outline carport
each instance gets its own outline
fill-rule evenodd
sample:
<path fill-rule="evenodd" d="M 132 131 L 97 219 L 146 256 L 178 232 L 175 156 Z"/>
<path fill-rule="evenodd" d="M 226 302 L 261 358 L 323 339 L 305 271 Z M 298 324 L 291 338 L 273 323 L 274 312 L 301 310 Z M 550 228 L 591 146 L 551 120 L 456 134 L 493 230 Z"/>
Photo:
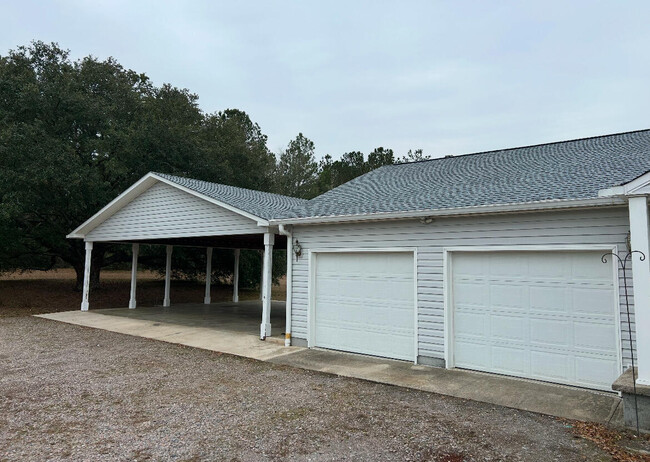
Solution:
<path fill-rule="evenodd" d="M 287 247 L 287 294 L 291 293 L 292 238 L 290 228 L 270 226 L 268 220 L 301 204 L 302 200 L 285 196 L 150 172 L 72 232 L 67 238 L 83 239 L 85 243 L 85 269 L 81 311 L 89 311 L 90 273 L 94 243 L 130 244 L 132 249 L 131 293 L 128 308 L 135 311 L 137 304 L 137 270 L 139 249 L 142 244 L 166 246 L 165 288 L 161 298 L 163 309 L 172 305 L 170 297 L 172 262 L 174 247 L 184 246 L 206 248 L 206 280 L 204 305 L 211 305 L 210 290 L 213 249 L 231 249 L 234 255 L 232 303 L 239 304 L 239 256 L 242 249 L 263 251 L 261 301 L 260 338 L 264 339 L 272 333 L 271 316 L 272 253 L 274 246 Z M 285 343 L 290 344 L 291 320 L 291 301 L 288 295 L 285 310 L 286 316 Z"/>

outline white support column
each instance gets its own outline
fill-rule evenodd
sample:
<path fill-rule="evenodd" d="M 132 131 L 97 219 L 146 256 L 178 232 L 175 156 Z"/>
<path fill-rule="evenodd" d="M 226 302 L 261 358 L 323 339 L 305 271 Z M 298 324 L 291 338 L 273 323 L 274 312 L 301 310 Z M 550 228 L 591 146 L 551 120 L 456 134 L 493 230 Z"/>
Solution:
<path fill-rule="evenodd" d="M 261 302 L 263 300 L 264 292 L 264 282 L 263 284 L 264 278 L 264 254 L 263 252 L 260 254 L 261 258 L 261 266 L 260 287 L 260 298 Z"/>
<path fill-rule="evenodd" d="M 89 307 L 90 278 L 92 257 L 93 242 L 85 242 L 85 257 L 84 276 L 82 297 L 81 310 L 84 311 L 88 311 Z"/>
<path fill-rule="evenodd" d="M 137 274 L 138 260 L 139 248 L 139 244 L 135 243 L 132 246 L 132 262 L 131 283 L 131 287 L 129 305 L 129 309 L 136 309 L 136 294 Z"/>
<path fill-rule="evenodd" d="M 641 251 L 646 255 L 645 261 L 641 261 L 638 254 L 632 254 L 632 267 L 636 337 L 636 363 L 638 370 L 637 383 L 641 385 L 650 385 L 650 335 L 646 335 L 650 330 L 650 253 L 648 211 L 648 204 L 645 196 L 629 197 L 629 211 L 631 244 L 632 250 Z"/>
<path fill-rule="evenodd" d="M 211 283 L 212 263 L 212 259 L 213 249 L 210 247 L 208 247 L 206 253 L 206 261 L 207 259 L 206 268 L 206 282 L 205 289 L 204 304 L 211 304 Z"/>
<path fill-rule="evenodd" d="M 285 314 L 286 317 L 285 322 L 285 346 L 291 346 L 292 314 L 292 279 L 293 257 L 293 237 L 290 231 L 287 236 L 287 243 L 286 258 L 287 262 L 286 277 L 286 291 Z"/>
<path fill-rule="evenodd" d="M 274 234 L 270 233 L 264 233 L 264 244 L 265 248 L 264 252 L 263 269 L 263 277 L 262 284 L 263 288 L 262 311 L 262 321 L 260 331 L 260 337 L 263 341 L 267 336 L 271 336 L 271 297 L 272 275 L 272 254 L 274 242 Z"/>
<path fill-rule="evenodd" d="M 164 307 L 170 307 L 170 289 L 171 267 L 171 261 L 173 246 L 167 244 L 166 249 L 166 261 L 165 284 L 165 288 L 163 304 Z"/>
<path fill-rule="evenodd" d="M 239 284 L 239 271 L 240 253 L 240 249 L 234 249 L 234 255 L 233 290 L 233 302 L 235 303 L 239 302 L 239 296 L 238 292 Z"/>

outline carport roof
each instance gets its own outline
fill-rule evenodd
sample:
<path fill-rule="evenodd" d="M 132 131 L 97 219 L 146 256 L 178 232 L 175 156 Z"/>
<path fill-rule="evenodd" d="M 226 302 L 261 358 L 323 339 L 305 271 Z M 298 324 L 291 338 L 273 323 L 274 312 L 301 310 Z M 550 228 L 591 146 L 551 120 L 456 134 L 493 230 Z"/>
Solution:
<path fill-rule="evenodd" d="M 267 220 L 278 217 L 288 215 L 295 208 L 305 204 L 308 200 L 276 194 L 193 179 L 175 176 L 167 174 L 153 172 L 158 176 L 203 195 L 222 202 L 250 214 Z"/>

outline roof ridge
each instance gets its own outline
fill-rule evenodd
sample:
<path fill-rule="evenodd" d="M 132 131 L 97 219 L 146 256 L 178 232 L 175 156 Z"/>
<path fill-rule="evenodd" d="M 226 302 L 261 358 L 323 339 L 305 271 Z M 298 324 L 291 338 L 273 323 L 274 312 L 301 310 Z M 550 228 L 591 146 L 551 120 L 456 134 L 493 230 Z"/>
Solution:
<path fill-rule="evenodd" d="M 170 177 L 181 178 L 187 180 L 197 181 L 213 185 L 224 186 L 241 190 L 247 191 L 286 198 L 294 200 L 307 201 L 306 199 L 270 192 L 254 189 L 231 185 L 223 183 L 212 182 L 191 177 L 184 177 L 165 173 L 157 172 L 150 172 L 156 175 L 160 175 L 166 177 Z"/>
<path fill-rule="evenodd" d="M 471 156 L 494 153 L 508 151 L 559 144 L 602 138 L 617 136 L 650 131 L 650 127 L 645 129 L 641 129 L 623 132 L 613 133 L 609 134 L 577 138 L 560 141 L 549 142 L 505 148 L 469 153 L 450 155 L 435 158 L 391 164 L 385 166 L 398 166 L 437 161 L 453 158 Z"/>

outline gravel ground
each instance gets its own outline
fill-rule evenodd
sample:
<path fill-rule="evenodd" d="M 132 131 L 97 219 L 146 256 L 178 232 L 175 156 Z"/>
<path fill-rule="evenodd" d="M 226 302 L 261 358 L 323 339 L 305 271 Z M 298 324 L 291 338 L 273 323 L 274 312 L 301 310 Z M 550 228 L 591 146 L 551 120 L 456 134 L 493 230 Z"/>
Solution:
<path fill-rule="evenodd" d="M 608 456 L 585 439 L 577 438 L 559 421 L 543 416 L 454 398 L 290 368 L 185 347 L 28 317 L 0 318 L 0 460 L 252 460 L 401 460 L 422 461 L 521 460 L 540 461 L 611 460 Z"/>

